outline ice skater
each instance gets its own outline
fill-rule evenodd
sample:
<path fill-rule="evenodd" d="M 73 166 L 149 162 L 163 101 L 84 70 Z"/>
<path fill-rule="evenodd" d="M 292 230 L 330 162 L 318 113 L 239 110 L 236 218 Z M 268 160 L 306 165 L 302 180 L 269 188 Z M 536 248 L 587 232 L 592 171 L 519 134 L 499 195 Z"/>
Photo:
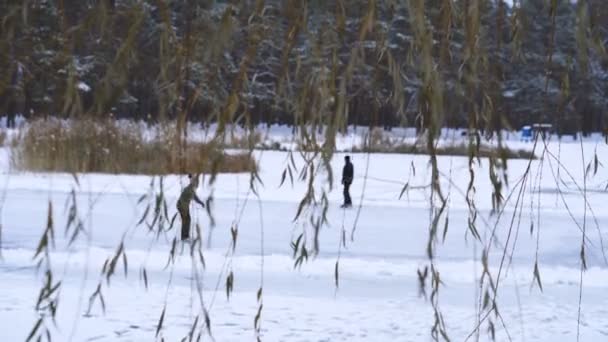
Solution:
<path fill-rule="evenodd" d="M 350 156 L 346 155 L 345 158 L 345 164 L 343 168 L 342 176 L 342 180 L 341 182 L 344 187 L 343 191 L 344 199 L 344 203 L 340 208 L 348 208 L 352 207 L 352 200 L 349 191 L 351 183 L 352 184 L 354 172 L 354 167 L 350 160 Z"/>
<path fill-rule="evenodd" d="M 190 236 L 190 227 L 191 223 L 190 208 L 190 203 L 193 199 L 204 208 L 205 208 L 204 202 L 200 200 L 196 194 L 196 190 L 199 184 L 199 175 L 188 175 L 190 181 L 189 185 L 184 188 L 177 202 L 177 208 L 180 215 L 181 220 L 182 224 L 181 231 L 181 240 L 188 240 Z"/>

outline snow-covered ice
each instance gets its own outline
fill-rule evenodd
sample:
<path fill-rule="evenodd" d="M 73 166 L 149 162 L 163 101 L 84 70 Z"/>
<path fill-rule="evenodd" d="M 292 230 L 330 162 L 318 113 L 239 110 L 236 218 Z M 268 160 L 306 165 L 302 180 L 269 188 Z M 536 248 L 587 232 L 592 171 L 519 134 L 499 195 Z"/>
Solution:
<path fill-rule="evenodd" d="M 320 231 L 320 253 L 295 270 L 290 243 L 299 232 L 302 222 L 292 222 L 307 185 L 304 181 L 278 187 L 287 161 L 285 152 L 257 152 L 264 186 L 259 188 L 259 198 L 248 191 L 249 174 L 221 175 L 211 189 L 206 182 L 198 192 L 202 195 L 214 194 L 213 212 L 217 225 L 211 230 L 206 212 L 193 206 L 193 221 L 200 223 L 205 235 L 203 286 L 203 301 L 209 312 L 212 335 L 216 341 L 255 341 L 254 320 L 259 306 L 255 295 L 263 280 L 262 341 L 429 341 L 433 315 L 431 304 L 419 295 L 417 270 L 428 263 L 426 254 L 429 220 L 428 156 L 365 154 L 353 154 L 356 176 L 351 192 L 355 205 L 362 204 L 353 241 L 349 240 L 357 217 L 357 209 L 340 210 L 341 188 L 335 187 L 330 193 L 329 225 Z M 154 341 L 158 322 L 165 305 L 164 325 L 158 336 L 176 342 L 187 336 L 201 306 L 188 247 L 166 268 L 176 228 L 158 238 L 144 227 L 135 227 L 145 208 L 137 200 L 149 190 L 150 177 L 140 176 L 91 174 L 78 176 L 78 185 L 72 175 L 16 172 L 9 169 L 9 150 L 0 149 L 0 200 L 2 232 L 2 258 L 0 262 L 0 341 L 24 341 L 39 316 L 34 307 L 45 275 L 36 272 L 33 256 L 47 220 L 48 203 L 52 202 L 56 231 L 56 248 L 50 255 L 56 282 L 62 280 L 57 326 L 50 326 L 55 341 Z M 524 192 L 522 216 L 516 215 L 511 236 L 509 230 L 518 191 L 509 199 L 506 210 L 497 226 L 497 237 L 489 256 L 490 270 L 497 275 L 505 242 L 511 249 L 516 238 L 513 257 L 506 259 L 497 300 L 506 328 L 493 316 L 498 341 L 576 341 L 579 294 L 581 227 L 585 225 L 588 241 L 585 252 L 588 269 L 583 275 L 580 341 L 608 341 L 608 269 L 602 252 L 608 218 L 605 187 L 608 179 L 608 164 L 598 165 L 597 173 L 586 178 L 588 208 L 577 186 L 583 187 L 583 171 L 596 152 L 600 162 L 608 152 L 608 146 L 600 141 L 586 140 L 583 144 L 586 163 L 582 163 L 580 142 L 550 143 L 550 149 L 561 161 L 559 189 L 553 177 L 558 163 L 547 156 L 539 176 L 540 159 L 531 163 L 533 191 Z M 437 264 L 443 283 L 439 302 L 451 340 L 463 342 L 475 327 L 481 268 L 481 247 L 467 231 L 468 208 L 463 197 L 469 180 L 468 159 L 460 157 L 439 157 L 439 167 L 452 182 L 442 177 L 443 192 L 450 193 L 449 228 L 445 242 L 437 244 Z M 483 239 L 487 239 L 497 220 L 491 214 L 491 186 L 485 159 L 480 166 L 476 166 L 476 204 L 480 214 L 476 222 Z M 121 264 L 108 287 L 104 283 L 105 315 L 97 301 L 86 315 L 89 299 L 98 284 L 103 263 L 114 254 L 124 235 L 129 271 L 125 278 Z M 88 235 L 82 235 L 70 249 L 63 233 L 67 218 L 66 202 L 75 188 L 78 205 Z M 171 176 L 164 178 L 171 216 L 174 212 L 174 202 L 186 177 Z M 528 163 L 524 160 L 508 161 L 509 186 L 504 194 L 514 190 Z M 234 256 L 230 256 L 231 224 L 240 217 L 238 240 Z M 228 268 L 234 272 L 234 291 L 228 300 L 224 289 Z M 543 289 L 542 293 L 533 278 L 538 233 L 538 260 Z M 338 153 L 332 162 L 336 186 L 343 155 Z M 334 285 L 334 268 L 340 252 L 339 289 Z M 347 236 L 346 248 L 339 250 L 343 226 Z M 406 181 L 412 188 L 399 200 L 399 194 Z M 490 339 L 484 324 L 479 337 L 483 342 Z M 147 270 L 148 289 L 141 277 L 142 267 Z M 510 146 L 531 148 L 531 144 L 510 142 Z M 368 178 L 364 177 L 369 158 Z M 535 232 L 529 233 L 532 219 Z"/>

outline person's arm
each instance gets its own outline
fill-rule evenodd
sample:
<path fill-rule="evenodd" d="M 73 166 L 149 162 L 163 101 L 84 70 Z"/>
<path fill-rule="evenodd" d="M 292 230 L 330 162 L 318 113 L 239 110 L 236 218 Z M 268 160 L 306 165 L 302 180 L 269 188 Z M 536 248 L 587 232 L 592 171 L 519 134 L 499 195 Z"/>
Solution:
<path fill-rule="evenodd" d="M 193 199 L 204 208 L 205 208 L 205 206 L 204 202 L 200 200 L 196 194 L 194 194 Z"/>

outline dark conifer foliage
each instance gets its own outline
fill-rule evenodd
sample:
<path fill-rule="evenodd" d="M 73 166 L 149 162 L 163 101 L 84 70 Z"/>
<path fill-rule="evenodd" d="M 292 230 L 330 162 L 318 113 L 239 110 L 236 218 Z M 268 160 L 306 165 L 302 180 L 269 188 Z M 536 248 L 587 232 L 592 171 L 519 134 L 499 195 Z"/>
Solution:
<path fill-rule="evenodd" d="M 296 124 L 316 108 L 302 109 L 300 97 L 320 83 L 326 84 L 334 100 L 326 105 L 337 106 L 336 96 L 344 76 L 350 79 L 345 83 L 347 123 L 388 127 L 402 125 L 425 127 L 419 108 L 424 80 L 413 24 L 413 14 L 408 1 L 315 1 L 277 0 L 211 1 L 73 0 L 51 1 L 0 1 L 0 109 L 11 116 L 22 112 L 25 117 L 54 116 L 110 115 L 149 120 L 177 119 L 212 122 L 225 112 L 232 94 L 239 99 L 230 113 L 235 120 L 245 113 L 255 123 Z M 432 36 L 431 52 L 442 92 L 442 126 L 469 127 L 473 110 L 487 106 L 484 129 L 493 130 L 535 122 L 550 122 L 562 133 L 605 130 L 608 93 L 608 8 L 602 0 L 572 1 L 521 0 L 511 6 L 501 0 L 428 0 L 424 2 L 424 20 Z M 360 40 L 371 5 L 373 9 L 369 32 Z M 471 21 L 469 15 L 473 9 L 478 21 Z M 354 50 L 359 51 L 354 64 L 351 57 Z"/>

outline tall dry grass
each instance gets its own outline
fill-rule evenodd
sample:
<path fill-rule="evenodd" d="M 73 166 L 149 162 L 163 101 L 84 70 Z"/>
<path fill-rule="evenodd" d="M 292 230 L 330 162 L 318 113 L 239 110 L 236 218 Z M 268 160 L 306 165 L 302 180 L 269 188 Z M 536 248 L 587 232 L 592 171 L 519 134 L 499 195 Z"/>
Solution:
<path fill-rule="evenodd" d="M 222 145 L 223 148 L 238 149 L 249 150 L 257 148 L 261 145 L 262 141 L 262 133 L 258 131 L 249 131 L 244 134 L 238 134 L 234 132 L 228 134 Z"/>
<path fill-rule="evenodd" d="M 390 145 L 372 145 L 366 144 L 362 146 L 353 148 L 350 152 L 357 153 L 379 153 L 402 154 L 414 154 L 429 155 L 430 153 L 427 147 L 421 144 L 399 143 L 394 143 Z M 519 159 L 537 159 L 532 151 L 521 149 L 512 149 L 505 147 L 496 147 L 481 145 L 475 155 L 476 157 L 485 158 L 493 157 L 494 158 Z M 465 143 L 460 143 L 455 145 L 435 147 L 435 155 L 452 156 L 470 156 L 472 147 Z"/>
<path fill-rule="evenodd" d="M 456 143 L 444 146 L 433 146 L 434 151 L 430 151 L 426 142 L 405 142 L 393 138 L 381 129 L 372 129 L 370 134 L 360 146 L 353 147 L 350 152 L 357 153 L 382 153 L 405 154 L 418 154 L 431 155 L 433 152 L 435 155 L 458 156 L 469 156 L 473 155 L 482 158 L 517 159 L 537 159 L 532 151 L 521 149 L 512 149 L 503 145 L 497 146 L 493 146 L 486 144 L 473 145 L 464 142 Z"/>
<path fill-rule="evenodd" d="M 162 127 L 153 134 L 132 122 L 118 122 L 112 119 L 102 120 L 76 120 L 64 121 L 51 119 L 33 121 L 17 136 L 13 145 L 12 163 L 15 168 L 22 170 L 50 172 L 88 172 L 160 175 L 182 173 L 220 173 L 249 172 L 256 167 L 255 162 L 248 153 L 231 154 L 224 152 L 213 143 L 188 142 L 182 154 L 176 143 L 174 127 Z"/>

